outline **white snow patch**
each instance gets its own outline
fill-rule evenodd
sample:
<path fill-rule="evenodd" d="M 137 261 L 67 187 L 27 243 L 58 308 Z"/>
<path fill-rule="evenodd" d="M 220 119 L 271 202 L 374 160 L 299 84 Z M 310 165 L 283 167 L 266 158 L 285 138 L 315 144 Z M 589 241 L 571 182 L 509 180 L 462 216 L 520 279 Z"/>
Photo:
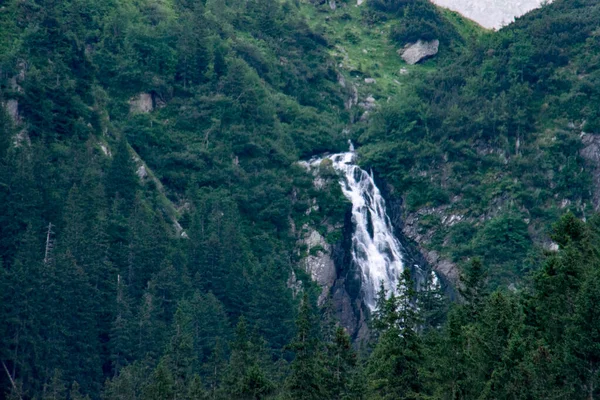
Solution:
<path fill-rule="evenodd" d="M 544 0 L 431 0 L 433 3 L 460 13 L 466 17 L 475 21 L 484 27 L 490 29 L 498 29 L 513 22 L 516 17 L 519 17 L 534 9 L 538 8 L 548 1 Z"/>

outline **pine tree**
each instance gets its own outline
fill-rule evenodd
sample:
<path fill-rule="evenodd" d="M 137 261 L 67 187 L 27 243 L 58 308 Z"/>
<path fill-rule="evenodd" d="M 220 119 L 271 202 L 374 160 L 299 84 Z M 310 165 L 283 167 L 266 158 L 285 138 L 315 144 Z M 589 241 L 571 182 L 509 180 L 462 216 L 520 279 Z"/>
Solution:
<path fill-rule="evenodd" d="M 4 180 L 0 186 L 0 201 L 4 206 L 0 208 L 0 256 L 6 266 L 10 267 L 17 253 L 19 244 L 23 234 L 30 225 L 34 233 L 39 235 L 44 225 L 41 217 L 42 207 L 41 201 L 42 195 L 36 182 L 36 176 L 32 160 L 34 156 L 32 149 L 24 146 L 10 151 L 6 161 L 7 167 L 4 171 Z"/>
<path fill-rule="evenodd" d="M 473 320 L 477 317 L 484 299 L 488 294 L 485 278 L 486 276 L 483 265 L 480 259 L 474 258 L 465 268 L 465 272 L 460 277 L 460 283 L 459 292 L 462 297 L 467 309 L 467 313 Z"/>
<path fill-rule="evenodd" d="M 333 341 L 328 344 L 326 371 L 325 377 L 327 377 L 326 388 L 328 398 L 332 399 L 341 400 L 360 399 L 364 398 L 364 390 L 362 372 L 358 363 L 358 358 L 356 353 L 353 349 L 351 339 L 343 327 L 339 326 L 334 329 Z"/>
<path fill-rule="evenodd" d="M 114 152 L 110 167 L 107 173 L 105 185 L 108 200 L 117 197 L 123 200 L 122 206 L 125 211 L 133 204 L 139 185 L 139 181 L 135 172 L 136 168 L 126 138 L 122 135 L 118 142 Z"/>
<path fill-rule="evenodd" d="M 191 378 L 186 398 L 190 400 L 207 400 L 209 399 L 208 395 L 205 390 L 200 376 L 196 374 Z"/>
<path fill-rule="evenodd" d="M 153 372 L 148 383 L 144 389 L 142 399 L 145 400 L 167 400 L 176 399 L 175 383 L 171 372 L 168 367 L 169 360 L 165 358 L 158 365 Z"/>
<path fill-rule="evenodd" d="M 161 306 L 163 302 L 153 293 L 152 286 L 143 294 L 135 320 L 136 329 L 135 334 L 135 359 L 139 360 L 149 358 L 157 361 L 166 343 L 166 331 L 168 326 L 165 321 L 164 315 L 164 311 Z"/>
<path fill-rule="evenodd" d="M 39 383 L 35 379 L 41 372 L 38 364 L 34 346 L 41 341 L 40 336 L 43 330 L 43 323 L 40 319 L 40 309 L 44 299 L 39 294 L 43 293 L 42 264 L 43 253 L 41 243 L 30 224 L 22 237 L 18 253 L 12 267 L 8 268 L 2 264 L 0 270 L 0 322 L 0 360 L 6 365 L 13 380 L 18 380 L 26 392 L 31 389 L 40 390 Z"/>
<path fill-rule="evenodd" d="M 248 332 L 248 328 L 243 316 L 237 324 L 235 339 L 230 346 L 231 350 L 231 354 L 227 371 L 224 380 L 225 389 L 230 398 L 234 398 L 242 400 L 257 400 L 265 398 L 269 393 L 273 391 L 273 385 L 267 378 L 259 363 L 258 354 L 259 350 L 256 345 L 252 343 Z"/>
<path fill-rule="evenodd" d="M 203 82 L 212 60 L 212 56 L 211 52 L 209 34 L 206 28 L 207 21 L 204 15 L 204 2 L 193 2 L 179 1 L 181 9 L 180 18 L 181 22 L 181 29 L 178 33 L 178 43 L 177 43 L 179 58 L 177 73 L 179 77 L 183 82 L 184 88 L 188 88 L 192 85 L 196 85 Z"/>
<path fill-rule="evenodd" d="M 252 299 L 247 315 L 252 322 L 254 327 L 261 336 L 265 338 L 273 349 L 280 349 L 291 340 L 293 333 L 293 319 L 289 316 L 293 314 L 293 302 L 292 297 L 285 286 L 286 279 L 281 272 L 290 270 L 282 266 L 269 265 L 263 268 L 257 267 L 249 283 L 253 288 L 251 293 Z"/>
<path fill-rule="evenodd" d="M 52 263 L 45 265 L 46 285 L 46 293 L 50 298 L 44 303 L 43 314 L 43 321 L 45 328 L 46 344 L 43 349 L 44 365 L 50 368 L 62 367 L 62 372 L 67 381 L 76 380 L 85 391 L 95 392 L 99 391 L 102 369 L 100 357 L 100 337 L 94 311 L 98 309 L 95 291 L 91 286 L 87 275 L 83 269 L 77 264 L 73 256 L 68 252 L 64 254 L 57 254 Z"/>
<path fill-rule="evenodd" d="M 294 352 L 295 357 L 291 365 L 291 372 L 286 381 L 286 391 L 288 398 L 296 400 L 310 400 L 323 398 L 324 392 L 321 367 L 318 358 L 318 349 L 319 343 L 314 336 L 313 329 L 313 317 L 308 296 L 305 292 L 304 294 L 296 322 L 297 333 L 293 342 L 289 345 L 289 349 Z"/>
<path fill-rule="evenodd" d="M 600 307 L 600 273 L 598 269 L 600 265 L 596 259 L 594 269 L 589 273 L 578 294 L 575 313 L 572 326 L 567 330 L 566 343 L 571 356 L 567 361 L 567 366 L 572 366 L 572 370 L 577 372 L 578 394 L 589 399 L 596 398 L 600 393 Z M 576 379 L 574 375 L 570 378 Z"/>
<path fill-rule="evenodd" d="M 378 310 L 376 314 L 377 318 L 374 325 L 378 331 L 379 339 L 368 362 L 367 369 L 369 380 L 369 389 L 371 397 L 375 399 L 413 399 L 419 396 L 423 385 L 421 381 L 420 372 L 422 361 L 422 343 L 416 331 L 419 323 L 416 307 L 416 292 L 410 276 L 410 272 L 407 268 L 403 273 L 397 289 L 398 296 L 392 294 L 387 298 L 385 291 L 381 289 L 377 303 L 383 310 Z"/>
<path fill-rule="evenodd" d="M 226 366 L 224 358 L 225 349 L 221 338 L 217 337 L 215 340 L 215 344 L 207 362 L 203 366 L 206 372 L 209 394 L 208 395 L 210 400 L 215 400 L 220 398 L 222 394 L 222 381 Z"/>
<path fill-rule="evenodd" d="M 75 381 L 72 385 L 69 394 L 69 399 L 72 400 L 90 400 L 90 398 L 88 395 L 84 396 L 81 393 L 79 384 Z"/>
<path fill-rule="evenodd" d="M 166 363 L 173 377 L 174 383 L 175 398 L 184 398 L 188 390 L 189 383 L 192 378 L 197 361 L 194 349 L 193 324 L 193 309 L 187 301 L 180 301 L 173 323 L 172 334 L 166 352 L 167 361 Z"/>
<path fill-rule="evenodd" d="M 472 396 L 480 395 L 484 398 L 496 398 L 504 392 L 506 386 L 509 382 L 499 380 L 501 376 L 510 376 L 506 366 L 512 362 L 518 363 L 518 358 L 511 360 L 504 358 L 510 344 L 516 344 L 519 342 L 510 342 L 514 335 L 521 331 L 521 326 L 523 318 L 519 304 L 515 302 L 513 297 L 499 292 L 495 292 L 487 298 L 476 322 L 468 331 L 466 335 L 469 345 L 465 350 L 469 360 L 469 378 L 466 383 Z"/>
<path fill-rule="evenodd" d="M 125 246 L 123 250 L 120 270 L 127 279 L 132 295 L 136 297 L 140 295 L 142 289 L 148 285 L 148 281 L 158 276 L 154 274 L 171 274 L 176 272 L 171 270 L 172 264 L 166 260 L 168 243 L 169 243 L 168 230 L 164 221 L 160 214 L 153 211 L 149 205 L 144 201 L 142 195 L 138 192 L 131 207 L 131 212 L 123 232 L 125 236 L 121 240 L 121 246 Z M 174 313 L 176 305 L 172 303 L 170 315 Z M 172 276 L 169 281 L 174 284 Z"/>
<path fill-rule="evenodd" d="M 139 399 L 143 398 L 145 389 L 149 382 L 151 373 L 153 372 L 149 365 L 145 362 L 137 361 L 121 369 L 119 374 L 111 379 L 106 381 L 102 398 L 105 400 L 122 400 Z"/>
<path fill-rule="evenodd" d="M 429 386 L 432 393 L 439 398 L 451 400 L 468 398 L 470 391 L 467 382 L 471 369 L 466 352 L 468 342 L 464 331 L 469 328 L 469 322 L 463 307 L 455 307 L 450 312 L 446 323 L 439 336 L 433 336 L 434 342 L 427 359 L 429 363 L 428 368 L 431 372 L 429 378 Z"/>
<path fill-rule="evenodd" d="M 426 277 L 422 290 L 419 290 L 417 294 L 417 305 L 419 309 L 419 314 L 422 319 L 421 331 L 426 332 L 432 329 L 436 329 L 440 328 L 446 316 L 448 309 L 448 300 L 445 295 L 442 287 L 434 271 L 431 271 Z"/>
<path fill-rule="evenodd" d="M 52 376 L 50 380 L 44 387 L 42 396 L 42 400 L 67 400 L 67 391 L 66 386 L 63 380 L 62 373 L 59 369 L 55 369 Z"/>
<path fill-rule="evenodd" d="M 131 301 L 129 297 L 127 288 L 124 281 L 120 275 L 117 275 L 116 290 L 116 309 L 115 318 L 112 323 L 109 342 L 110 348 L 110 356 L 113 370 L 115 376 L 119 374 L 121 369 L 132 361 L 135 353 L 134 345 L 135 341 L 134 337 L 135 333 L 134 317 L 131 308 Z"/>
<path fill-rule="evenodd" d="M 429 350 L 430 364 L 426 369 L 430 375 L 430 379 L 436 382 L 431 389 L 434 394 L 441 397 L 450 399 L 461 398 L 467 398 L 477 395 L 478 388 L 473 387 L 473 375 L 471 371 L 477 367 L 473 365 L 469 345 L 472 339 L 471 333 L 474 328 L 473 324 L 479 316 L 488 296 L 483 265 L 478 258 L 472 260 L 461 275 L 459 291 L 462 297 L 461 304 L 454 305 L 449 312 L 447 321 L 439 336 L 434 335 L 427 340 L 435 340 L 433 350 Z"/>

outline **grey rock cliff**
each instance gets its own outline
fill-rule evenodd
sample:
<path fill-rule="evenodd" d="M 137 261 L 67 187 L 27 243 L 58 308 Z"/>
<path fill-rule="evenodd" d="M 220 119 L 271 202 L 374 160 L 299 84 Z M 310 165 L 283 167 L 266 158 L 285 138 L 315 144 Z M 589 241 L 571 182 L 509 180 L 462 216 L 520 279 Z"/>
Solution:
<path fill-rule="evenodd" d="M 133 114 L 137 114 L 148 113 L 154 110 L 154 103 L 152 95 L 148 93 L 141 93 L 134 97 L 129 100 L 130 108 L 130 112 Z"/>
<path fill-rule="evenodd" d="M 306 226 L 305 227 L 306 234 L 302 242 L 307 248 L 308 254 L 302 262 L 304 268 L 311 277 L 323 290 L 319 298 L 319 305 L 323 304 L 336 280 L 337 274 L 335 265 L 331 255 L 332 250 L 331 246 L 319 232 Z"/>
<path fill-rule="evenodd" d="M 593 181 L 593 200 L 594 210 L 597 211 L 600 209 L 600 135 L 594 134 L 582 133 L 581 138 L 584 147 L 580 151 L 581 157 L 585 159 L 587 164 L 590 168 Z"/>
<path fill-rule="evenodd" d="M 19 124 L 21 121 L 19 110 L 19 106 L 18 101 L 19 100 L 11 99 L 6 102 L 6 109 L 14 124 Z"/>

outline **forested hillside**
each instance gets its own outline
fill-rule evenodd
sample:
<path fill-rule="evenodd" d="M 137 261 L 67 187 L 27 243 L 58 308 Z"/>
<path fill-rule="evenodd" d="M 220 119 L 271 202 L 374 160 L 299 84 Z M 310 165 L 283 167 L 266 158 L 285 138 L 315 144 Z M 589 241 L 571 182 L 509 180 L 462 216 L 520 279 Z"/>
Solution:
<path fill-rule="evenodd" d="M 494 34 L 424 0 L 371 0 L 358 7 L 351 1 L 205 0 L 5 0 L 0 9 L 0 399 L 348 399 L 597 398 L 600 318 L 597 314 L 600 220 L 594 214 L 600 204 L 598 85 L 600 5 L 594 0 L 558 0 Z M 341 305 L 324 294 L 300 261 L 324 248 L 306 249 L 301 233 L 308 228 L 321 232 L 329 246 L 343 250 L 347 232 L 331 228 L 349 225 L 349 208 L 330 166 L 322 165 L 320 183 L 297 162 L 320 154 L 345 150 L 349 139 L 357 143 L 361 166 L 371 169 L 405 223 L 400 229 L 436 268 L 440 259 L 450 262 L 457 296 L 452 304 L 436 282 L 425 282 L 417 292 L 407 268 L 395 296 L 380 292 L 376 312 L 364 315 L 371 334 L 352 338 L 337 319 Z M 440 53 L 418 65 L 407 66 L 396 51 L 417 40 L 439 40 Z"/>
<path fill-rule="evenodd" d="M 105 387 L 125 399 L 121 386 L 133 378 L 131 390 L 143 389 L 153 373 L 173 372 L 171 363 L 179 363 L 178 385 L 224 391 L 225 380 L 235 378 L 232 356 L 236 327 L 244 317 L 248 325 L 240 346 L 251 337 L 270 370 L 286 375 L 287 368 L 275 364 L 291 360 L 291 350 L 284 350 L 294 337 L 298 300 L 285 285 L 298 260 L 290 225 L 309 208 L 309 190 L 299 190 L 291 203 L 293 187 L 308 188 L 311 179 L 292 163 L 301 156 L 335 147 L 340 141 L 343 106 L 324 36 L 308 27 L 294 4 L 268 1 L 175 1 L 13 1 L 2 4 L 1 62 L 3 107 L 2 118 L 1 218 L 2 298 L 1 358 L 8 371 L 1 371 L 2 391 L 29 398 L 49 398 L 76 382 L 82 393 L 98 399 L 106 380 L 116 379 Z M 264 377 L 257 357 L 256 368 L 241 360 L 262 390 L 272 392 L 279 376 Z M 336 211 L 334 202 L 326 202 L 320 218 Z M 173 352 L 187 352 L 186 362 Z M 237 380 L 226 390 L 236 390 Z"/>
<path fill-rule="evenodd" d="M 551 5 L 532 12 L 498 33 L 482 35 L 451 62 L 422 79 L 413 80 L 410 87 L 389 101 L 368 127 L 358 134 L 364 164 L 373 167 L 404 201 L 406 222 L 405 233 L 417 241 L 434 261 L 440 256 L 457 264 L 475 255 L 483 257 L 485 264 L 492 268 L 491 277 L 495 283 L 518 284 L 521 276 L 537 266 L 539 254 L 534 245 L 550 248 L 556 247 L 548 239 L 549 225 L 568 210 L 585 219 L 595 212 L 600 204 L 595 141 L 598 130 L 598 20 L 600 8 L 594 1 L 557 1 Z"/>

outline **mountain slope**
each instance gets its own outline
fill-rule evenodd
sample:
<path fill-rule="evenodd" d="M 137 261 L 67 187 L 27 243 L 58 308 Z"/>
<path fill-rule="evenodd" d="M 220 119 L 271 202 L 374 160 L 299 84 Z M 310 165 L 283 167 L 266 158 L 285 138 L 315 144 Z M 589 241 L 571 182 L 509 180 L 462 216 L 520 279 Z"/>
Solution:
<path fill-rule="evenodd" d="M 547 238 L 548 224 L 568 209 L 583 217 L 597 210 L 597 186 L 592 185 L 597 167 L 592 150 L 579 152 L 596 137 L 582 134 L 596 131 L 597 75 L 596 19 L 600 10 L 594 1 L 558 2 L 531 13 L 496 34 L 484 36 L 454 62 L 408 89 L 386 107 L 360 137 L 365 165 L 373 166 L 405 201 L 405 233 L 420 243 L 431 261 L 439 260 L 440 254 L 455 262 L 482 254 L 498 279 L 512 281 L 530 267 L 528 260 L 534 260 L 537 252 L 531 250 L 532 242 L 552 247 Z"/>
<path fill-rule="evenodd" d="M 335 326 L 336 305 L 326 301 L 318 312 L 311 307 L 322 294 L 300 262 L 312 253 L 301 243 L 304 226 L 319 232 L 327 244 L 343 251 L 349 207 L 330 168 L 321 188 L 297 162 L 317 154 L 345 149 L 349 138 L 360 144 L 361 164 L 373 170 L 407 236 L 440 268 L 443 260 L 466 265 L 479 255 L 494 285 L 520 283 L 524 270 L 538 269 L 544 254 L 534 245 L 548 241 L 549 224 L 569 208 L 579 217 L 589 216 L 598 204 L 591 167 L 583 157 L 596 158 L 598 137 L 580 133 L 597 131 L 597 3 L 591 0 L 561 1 L 525 16 L 500 33 L 486 33 L 451 12 L 436 9 L 427 1 L 372 1 L 355 8 L 350 2 L 304 2 L 260 0 L 10 1 L 0 7 L 0 205 L 0 332 L 0 390 L 13 398 L 144 398 L 349 398 L 378 397 L 389 384 L 408 397 L 406 381 L 394 382 L 396 375 L 413 383 L 409 390 L 431 394 L 446 388 L 436 377 L 433 390 L 414 378 L 432 358 L 422 351 L 421 333 L 438 331 L 445 314 L 444 299 L 435 284 L 418 299 L 407 276 L 400 302 L 428 301 L 421 317 L 380 297 L 379 312 L 386 303 L 389 318 L 378 312 L 375 322 L 381 345 L 367 370 L 368 386 L 346 333 Z M 440 54 L 416 66 L 407 66 L 396 52 L 419 38 L 440 40 Z M 595 224 L 583 229 L 573 217 L 554 242 L 575 252 L 567 237 L 580 244 L 580 232 L 593 232 Z M 480 362 L 477 384 L 460 382 L 477 391 L 489 381 L 487 364 Z M 444 365 L 473 366 L 449 356 L 464 354 L 433 346 L 426 348 L 448 356 Z M 386 360 L 390 353 L 407 368 L 402 376 Z M 470 300 L 484 298 L 475 278 Z M 447 329 L 476 322 L 456 317 Z M 423 316 L 423 326 L 395 325 L 397 321 L 417 321 Z M 457 345 L 450 335 L 440 345 Z M 406 344 L 414 354 L 397 352 Z M 498 308 L 488 307 L 490 321 Z M 460 317 L 471 309 L 458 307 Z"/>

